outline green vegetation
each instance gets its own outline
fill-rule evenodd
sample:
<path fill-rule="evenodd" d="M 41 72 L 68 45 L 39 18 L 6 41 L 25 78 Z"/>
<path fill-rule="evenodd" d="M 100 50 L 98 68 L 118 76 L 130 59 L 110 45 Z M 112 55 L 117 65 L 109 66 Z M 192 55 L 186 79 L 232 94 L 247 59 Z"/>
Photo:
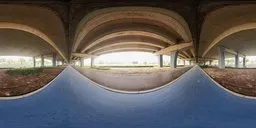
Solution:
<path fill-rule="evenodd" d="M 5 72 L 9 75 L 39 75 L 43 70 L 43 68 L 22 68 L 18 69 L 14 69 L 8 70 Z"/>

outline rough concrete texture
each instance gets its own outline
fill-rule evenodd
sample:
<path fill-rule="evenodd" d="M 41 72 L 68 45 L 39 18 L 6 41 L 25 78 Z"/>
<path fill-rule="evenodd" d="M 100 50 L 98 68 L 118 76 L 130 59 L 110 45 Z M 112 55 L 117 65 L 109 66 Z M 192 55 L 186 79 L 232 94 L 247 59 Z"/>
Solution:
<path fill-rule="evenodd" d="M 255 29 L 256 28 L 256 24 L 255 23 L 256 19 L 254 15 L 256 11 L 255 6 L 256 8 L 255 4 L 244 4 L 240 5 L 234 5 L 228 6 L 214 10 L 207 15 L 203 24 L 202 29 L 200 36 L 200 41 L 199 46 L 200 44 L 199 54 L 200 56 L 205 55 L 204 57 L 216 57 L 217 53 L 217 50 L 213 47 L 224 43 L 226 47 L 236 50 L 239 52 L 243 52 L 245 54 L 252 53 L 252 49 L 249 51 L 245 51 L 245 49 L 251 49 L 252 47 L 250 44 L 252 40 L 248 41 L 248 40 L 249 39 L 244 36 L 235 36 L 235 39 L 229 38 L 229 40 L 222 41 L 222 38 L 223 39 L 235 33 L 244 31 L 245 30 Z M 241 44 L 242 42 L 243 46 L 244 47 L 237 47 L 237 45 Z M 254 56 L 256 52 L 253 52 Z M 239 42 L 236 41 L 239 40 Z M 206 53 L 209 52 L 211 53 Z"/>

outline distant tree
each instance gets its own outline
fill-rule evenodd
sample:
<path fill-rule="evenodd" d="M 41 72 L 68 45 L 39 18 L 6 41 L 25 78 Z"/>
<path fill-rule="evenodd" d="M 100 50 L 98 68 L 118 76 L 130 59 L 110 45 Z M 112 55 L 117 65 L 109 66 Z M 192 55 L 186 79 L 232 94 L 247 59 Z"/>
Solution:
<path fill-rule="evenodd" d="M 132 64 L 138 64 L 138 61 L 132 61 Z"/>

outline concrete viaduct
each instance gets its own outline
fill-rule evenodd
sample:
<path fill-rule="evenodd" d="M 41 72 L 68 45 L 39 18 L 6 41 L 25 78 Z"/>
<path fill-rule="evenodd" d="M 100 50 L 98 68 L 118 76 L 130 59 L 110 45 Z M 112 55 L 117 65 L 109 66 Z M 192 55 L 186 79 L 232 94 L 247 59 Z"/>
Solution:
<path fill-rule="evenodd" d="M 56 0 L 50 1 L 34 0 L 28 1 L 0 1 L 0 55 L 16 55 L 33 56 L 35 63 L 35 58 L 40 57 L 44 67 L 44 58 L 51 57 L 53 61 L 53 66 L 56 66 L 56 61 L 61 61 L 67 63 L 88 58 L 92 58 L 92 66 L 94 58 L 100 55 L 113 52 L 126 51 L 140 51 L 151 52 L 159 56 L 159 65 L 163 66 L 163 55 L 170 55 L 171 59 L 171 67 L 176 68 L 177 57 L 199 63 L 204 63 L 206 61 L 219 60 L 219 68 L 225 68 L 225 57 L 235 57 L 235 66 L 239 67 L 239 57 L 243 58 L 243 66 L 245 66 L 245 56 L 255 55 L 256 41 L 255 33 L 256 23 L 256 2 L 248 1 L 233 1 L 231 2 L 223 0 L 212 1 L 194 0 L 171 0 L 167 1 L 163 0 L 153 1 L 119 0 L 115 1 L 97 0 L 88 0 L 85 2 L 81 0 L 72 0 L 66 1 Z"/>

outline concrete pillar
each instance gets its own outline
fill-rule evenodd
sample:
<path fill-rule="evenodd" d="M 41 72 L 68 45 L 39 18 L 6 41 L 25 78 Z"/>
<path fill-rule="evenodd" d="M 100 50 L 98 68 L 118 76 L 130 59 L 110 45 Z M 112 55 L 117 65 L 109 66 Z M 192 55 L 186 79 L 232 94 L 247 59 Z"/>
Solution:
<path fill-rule="evenodd" d="M 239 55 L 237 55 L 239 54 L 235 55 L 235 67 L 238 68 L 239 66 Z"/>
<path fill-rule="evenodd" d="M 244 55 L 243 60 L 243 68 L 246 68 L 246 57 Z"/>
<path fill-rule="evenodd" d="M 209 64 L 211 67 L 212 63 L 212 60 L 209 60 Z"/>
<path fill-rule="evenodd" d="M 189 61 L 189 65 L 192 65 L 192 61 L 190 59 Z"/>
<path fill-rule="evenodd" d="M 218 64 L 220 69 L 224 69 L 225 67 L 225 48 L 221 46 L 219 46 L 218 49 L 218 53 L 219 59 Z"/>
<path fill-rule="evenodd" d="M 94 65 L 94 59 L 96 58 L 91 57 L 91 67 L 95 66 Z"/>
<path fill-rule="evenodd" d="M 57 54 L 55 53 L 53 53 L 52 58 L 52 66 L 55 67 L 57 66 Z"/>
<path fill-rule="evenodd" d="M 159 67 L 163 67 L 163 55 L 159 55 L 158 57 L 159 63 Z"/>
<path fill-rule="evenodd" d="M 176 68 L 177 67 L 177 63 L 178 51 L 173 51 L 172 53 L 171 51 L 170 60 L 171 58 L 170 67 L 172 68 Z"/>
<path fill-rule="evenodd" d="M 33 66 L 36 67 L 36 57 L 34 55 L 33 60 Z"/>
<path fill-rule="evenodd" d="M 186 63 L 184 62 L 186 62 L 185 58 L 183 61 L 185 67 Z"/>
<path fill-rule="evenodd" d="M 83 67 L 84 67 L 84 58 L 80 58 L 80 66 Z"/>
<path fill-rule="evenodd" d="M 41 55 L 41 67 L 44 67 L 44 55 Z"/>

